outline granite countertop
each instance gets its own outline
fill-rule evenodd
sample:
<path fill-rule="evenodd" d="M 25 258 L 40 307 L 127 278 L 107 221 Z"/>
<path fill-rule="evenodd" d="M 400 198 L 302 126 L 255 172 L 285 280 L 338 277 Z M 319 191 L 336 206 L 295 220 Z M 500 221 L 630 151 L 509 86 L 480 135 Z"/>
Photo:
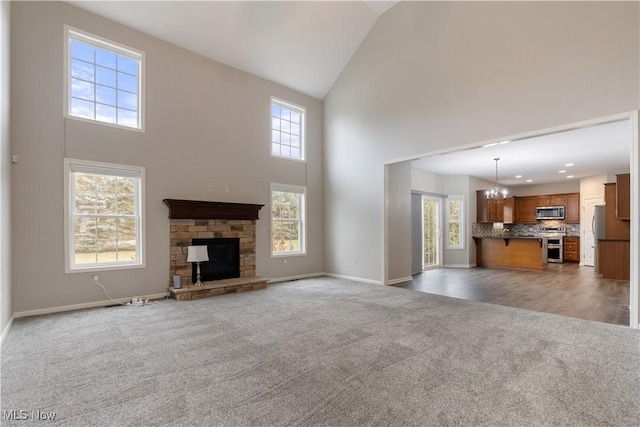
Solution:
<path fill-rule="evenodd" d="M 473 236 L 473 238 L 477 238 L 498 239 L 544 239 L 548 238 L 546 236 L 524 235 L 502 235 L 500 236 Z"/>

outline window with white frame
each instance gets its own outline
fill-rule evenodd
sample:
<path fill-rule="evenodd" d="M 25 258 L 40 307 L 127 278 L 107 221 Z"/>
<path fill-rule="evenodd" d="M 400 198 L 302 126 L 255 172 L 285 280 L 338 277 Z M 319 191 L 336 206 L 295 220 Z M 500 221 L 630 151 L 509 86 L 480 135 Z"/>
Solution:
<path fill-rule="evenodd" d="M 297 160 L 305 160 L 304 148 L 305 122 L 305 109 L 301 107 L 273 98 L 271 100 L 271 154 L 274 156 Z"/>
<path fill-rule="evenodd" d="M 465 227 L 464 220 L 464 196 L 449 196 L 447 202 L 447 221 L 448 223 L 447 228 L 448 232 L 447 245 L 447 249 L 464 249 L 464 231 Z"/>
<path fill-rule="evenodd" d="M 305 244 L 305 201 L 306 187 L 275 184 L 271 184 L 271 226 L 272 256 L 300 255 L 306 253 Z"/>
<path fill-rule="evenodd" d="M 66 87 L 67 91 L 65 116 L 73 118 L 139 130 L 143 130 L 143 52 L 108 41 L 65 25 L 65 41 L 67 69 Z"/>
<path fill-rule="evenodd" d="M 144 178 L 144 168 L 71 159 L 65 159 L 66 197 L 65 219 L 66 237 L 66 271 L 71 272 L 98 269 L 136 267 L 144 266 L 143 246 Z"/>

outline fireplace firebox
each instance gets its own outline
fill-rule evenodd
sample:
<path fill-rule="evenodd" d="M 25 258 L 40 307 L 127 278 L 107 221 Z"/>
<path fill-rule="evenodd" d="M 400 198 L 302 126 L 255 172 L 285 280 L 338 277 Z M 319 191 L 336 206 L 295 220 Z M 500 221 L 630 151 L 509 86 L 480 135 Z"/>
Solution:
<path fill-rule="evenodd" d="M 199 239 L 192 239 L 192 245 L 197 246 L 203 245 L 207 247 L 209 261 L 200 263 L 201 277 L 202 282 L 240 277 L 240 238 L 201 238 Z M 192 282 L 195 283 L 197 279 L 197 270 L 196 263 L 193 263 L 192 272 Z"/>

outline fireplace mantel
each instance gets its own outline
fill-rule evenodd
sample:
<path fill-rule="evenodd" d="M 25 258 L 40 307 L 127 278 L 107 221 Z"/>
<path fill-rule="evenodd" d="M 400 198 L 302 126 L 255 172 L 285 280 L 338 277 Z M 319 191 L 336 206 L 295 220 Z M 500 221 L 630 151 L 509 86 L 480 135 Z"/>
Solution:
<path fill-rule="evenodd" d="M 169 206 L 169 219 L 217 219 L 240 220 L 255 220 L 259 219 L 258 212 L 265 205 L 221 202 L 200 201 L 171 199 L 162 200 Z"/>

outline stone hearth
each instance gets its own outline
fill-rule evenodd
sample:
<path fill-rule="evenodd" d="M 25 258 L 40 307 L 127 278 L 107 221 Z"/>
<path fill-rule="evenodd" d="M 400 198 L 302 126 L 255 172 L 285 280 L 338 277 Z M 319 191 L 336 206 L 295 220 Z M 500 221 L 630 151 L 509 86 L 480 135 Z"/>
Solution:
<path fill-rule="evenodd" d="M 164 199 L 170 210 L 170 267 L 169 276 L 171 297 L 180 300 L 195 299 L 233 292 L 239 292 L 266 288 L 268 278 L 256 277 L 256 221 L 261 205 Z M 240 238 L 240 278 L 227 279 L 205 282 L 203 286 L 194 286 L 192 280 L 192 266 L 187 261 L 187 249 L 192 243 L 193 238 Z M 172 284 L 174 275 L 180 275 L 182 279 L 182 289 L 173 289 Z"/>

